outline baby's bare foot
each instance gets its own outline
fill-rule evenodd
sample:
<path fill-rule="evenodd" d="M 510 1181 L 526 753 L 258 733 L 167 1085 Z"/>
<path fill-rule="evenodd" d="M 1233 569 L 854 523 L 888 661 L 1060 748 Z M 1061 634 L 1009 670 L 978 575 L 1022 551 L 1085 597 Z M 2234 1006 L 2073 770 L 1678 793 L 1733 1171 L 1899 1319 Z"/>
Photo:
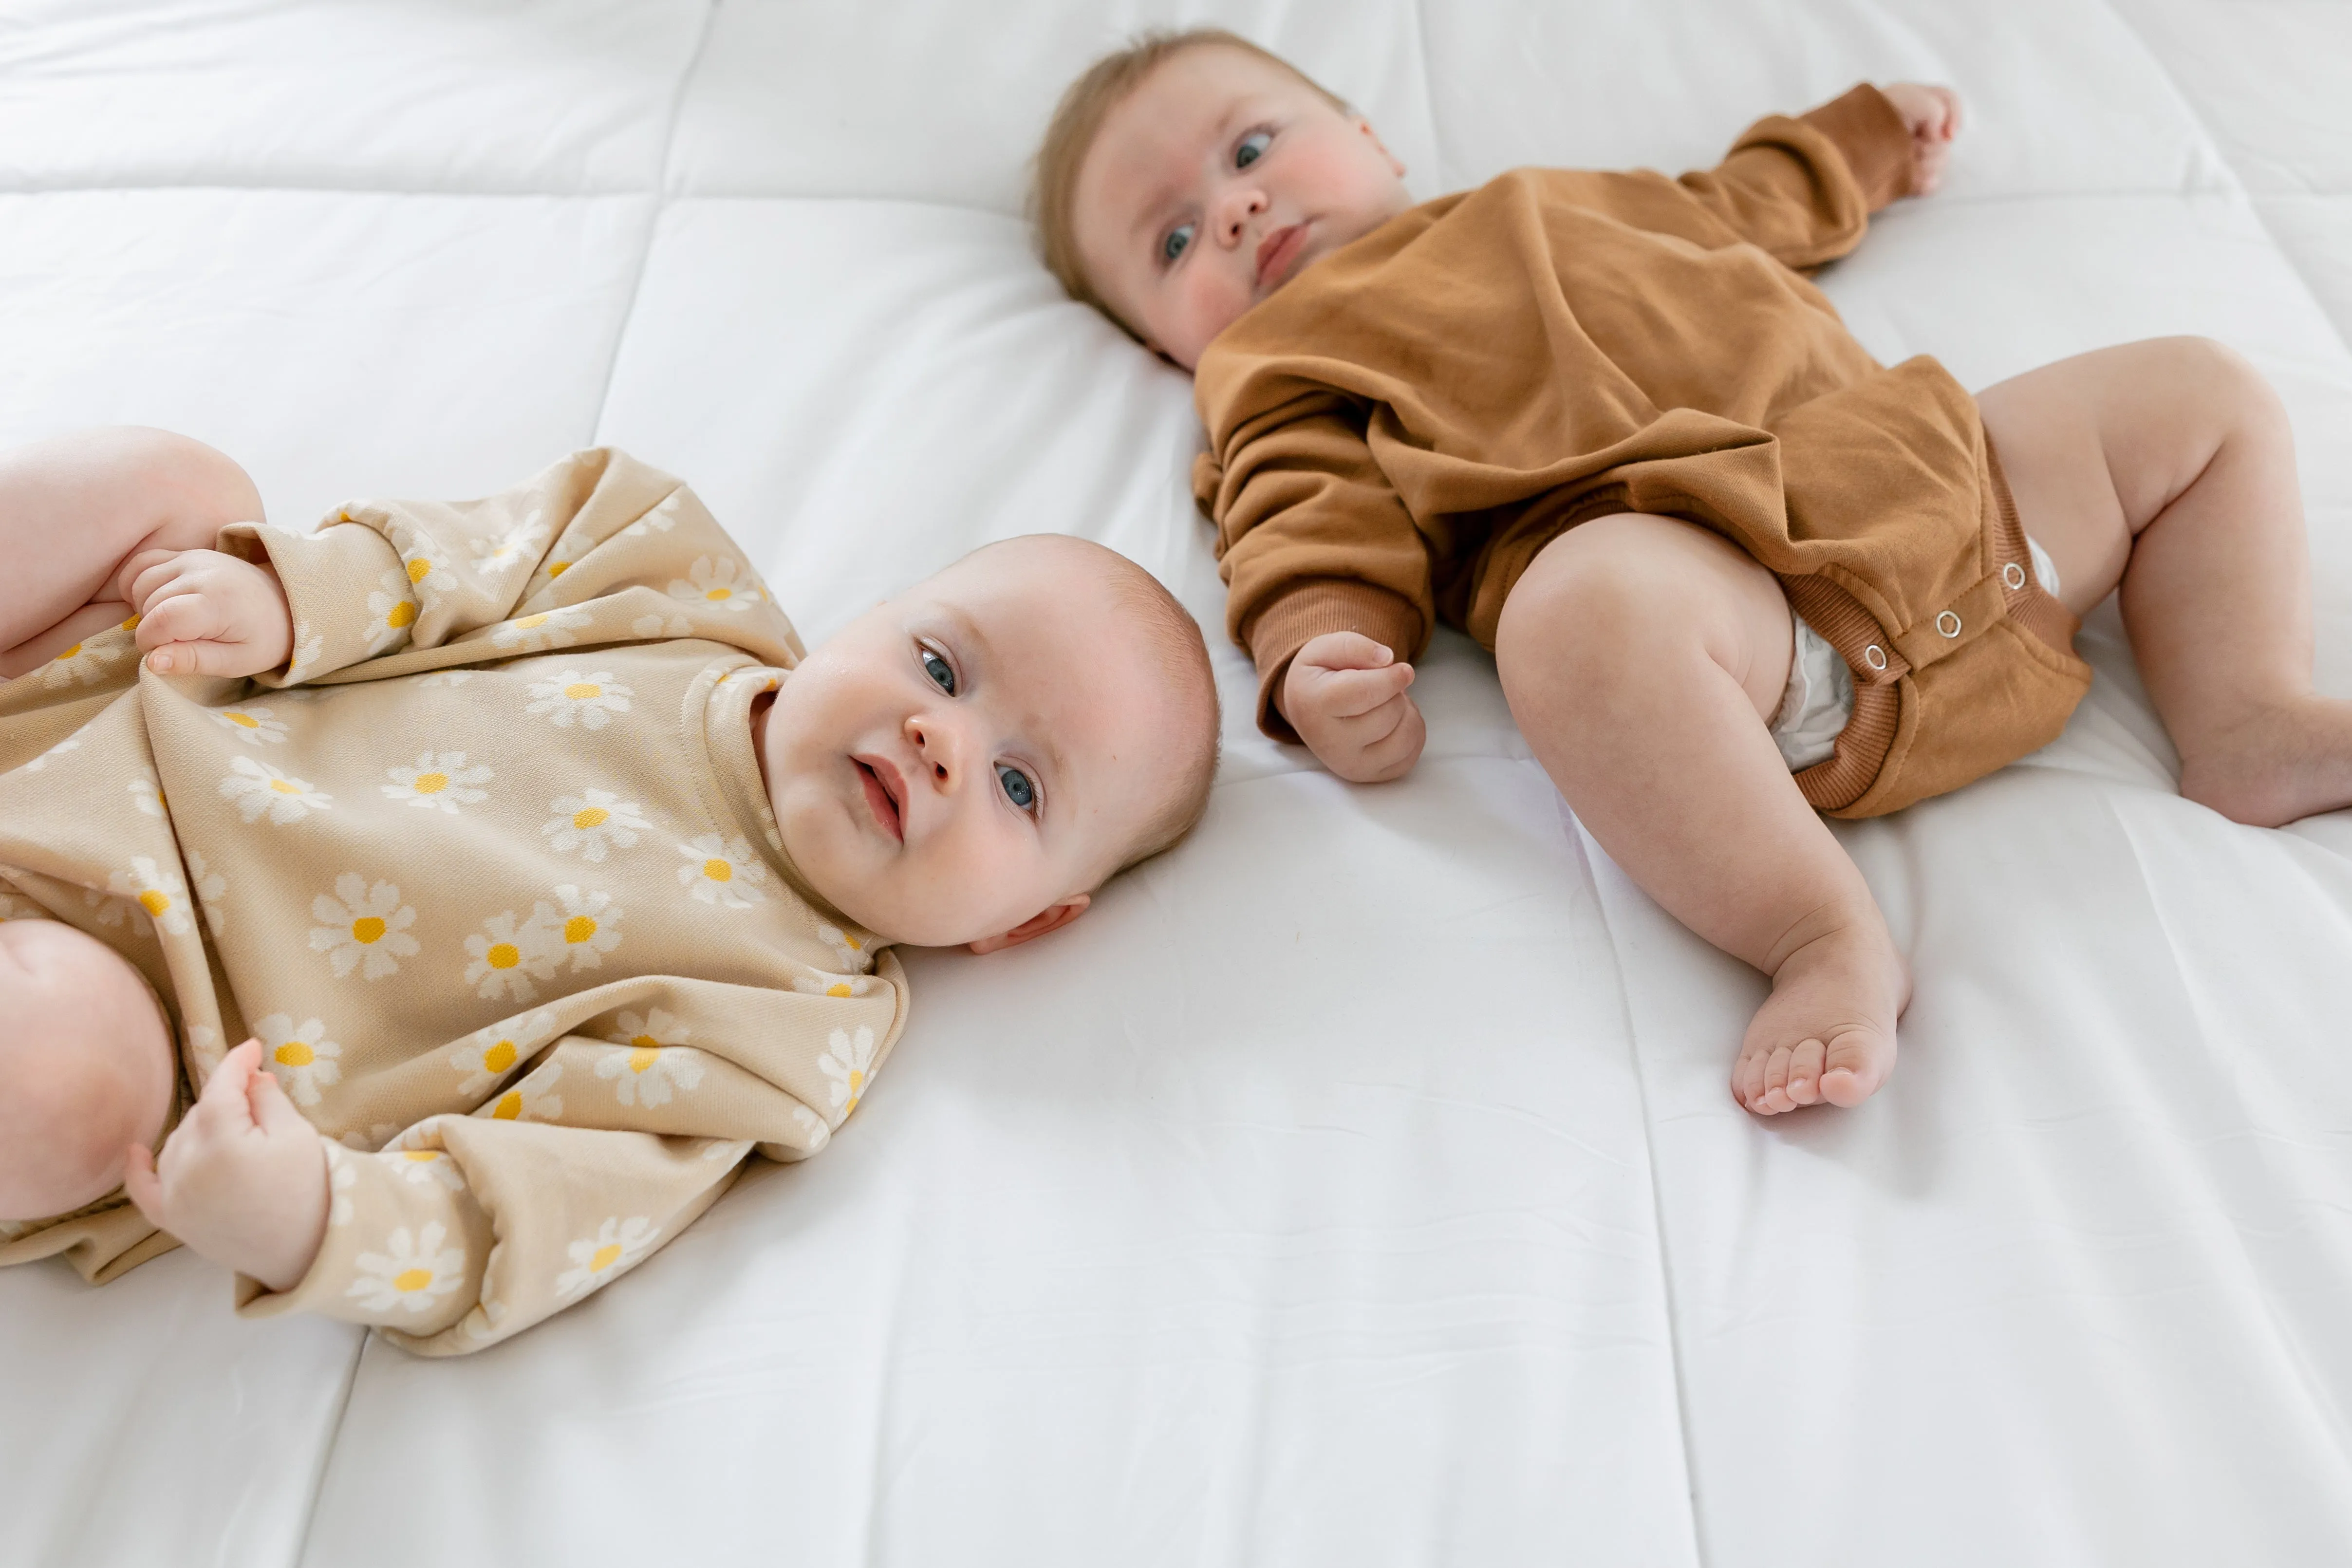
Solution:
<path fill-rule="evenodd" d="M 1774 976 L 1772 994 L 1751 1021 L 1731 1075 L 1731 1089 L 1739 1104 L 1756 1114 L 1770 1115 L 1822 1101 L 1850 1108 L 1874 1093 L 1890 1074 L 1896 1051 L 1895 1023 L 1909 998 L 1908 969 L 1881 924 L 1874 919 L 1866 924 L 1840 928 L 1809 942 L 1787 957 Z"/>
<path fill-rule="evenodd" d="M 2242 824 L 2273 827 L 2352 803 L 2352 702 L 2315 696 L 2275 707 L 2250 708 L 2224 732 L 2182 747 L 2181 795 Z"/>

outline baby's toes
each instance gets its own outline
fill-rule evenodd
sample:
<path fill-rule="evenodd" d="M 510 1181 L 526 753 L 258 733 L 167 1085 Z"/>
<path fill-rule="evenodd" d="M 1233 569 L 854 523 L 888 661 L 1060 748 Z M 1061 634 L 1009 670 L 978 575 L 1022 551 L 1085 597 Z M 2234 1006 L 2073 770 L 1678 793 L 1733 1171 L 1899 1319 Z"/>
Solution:
<path fill-rule="evenodd" d="M 1856 1106 L 1874 1093 L 1888 1075 L 1894 1052 L 1892 1040 L 1869 1030 L 1853 1029 L 1839 1034 L 1827 1045 L 1820 1092 L 1832 1103 L 1844 1107 Z"/>
<path fill-rule="evenodd" d="M 1786 1093 L 1794 1105 L 1801 1106 L 1817 1103 L 1822 1097 L 1820 1079 L 1824 1069 L 1826 1048 L 1821 1039 L 1806 1038 L 1794 1048 L 1786 1083 Z"/>
<path fill-rule="evenodd" d="M 1794 1051 L 1788 1045 L 1779 1045 L 1772 1049 L 1767 1061 L 1763 1079 L 1762 1108 L 1775 1113 L 1793 1110 L 1797 1103 L 1789 1091 L 1790 1070 L 1794 1058 Z"/>

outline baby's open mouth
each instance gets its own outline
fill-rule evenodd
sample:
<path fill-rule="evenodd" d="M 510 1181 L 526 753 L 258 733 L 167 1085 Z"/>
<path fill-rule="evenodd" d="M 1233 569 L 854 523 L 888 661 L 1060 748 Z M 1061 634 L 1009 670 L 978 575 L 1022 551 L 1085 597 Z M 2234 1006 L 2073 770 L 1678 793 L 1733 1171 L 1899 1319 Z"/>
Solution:
<path fill-rule="evenodd" d="M 1261 242 L 1255 256 L 1257 286 L 1262 289 L 1269 289 L 1282 281 L 1303 248 L 1307 235 L 1307 224 L 1299 223 L 1282 227 L 1266 236 Z"/>
<path fill-rule="evenodd" d="M 852 757 L 858 772 L 869 809 L 877 824 L 896 839 L 903 843 L 903 824 L 898 801 L 881 773 L 864 759 Z"/>

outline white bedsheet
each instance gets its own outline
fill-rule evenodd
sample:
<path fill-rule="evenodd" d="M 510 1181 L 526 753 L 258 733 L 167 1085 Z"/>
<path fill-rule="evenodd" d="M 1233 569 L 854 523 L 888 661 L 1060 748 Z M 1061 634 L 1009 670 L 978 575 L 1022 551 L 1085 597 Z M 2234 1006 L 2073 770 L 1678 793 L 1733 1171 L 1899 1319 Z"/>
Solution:
<path fill-rule="evenodd" d="M 518 1341 L 468 1359 L 424 1363 L 327 1321 L 236 1321 L 220 1272 L 177 1253 L 93 1292 L 56 1265 L 0 1274 L 0 1563 L 767 1562 L 892 1564 L 1829 1564 L 2328 1563 L 2352 1551 L 2352 817 L 2261 833 L 2186 804 L 2110 605 L 2085 630 L 2096 685 L 2060 742 L 1993 779 L 1884 821 L 1841 826 L 1918 972 L 1896 1079 L 1864 1109 L 1756 1121 L 1727 1098 L 1725 1071 L 1763 982 L 1666 920 L 1582 835 L 1513 731 L 1486 659 L 1446 633 L 1423 668 L 1431 745 L 1409 782 L 1355 791 L 1250 728 L 1248 661 L 1213 635 L 1229 713 L 1225 769 L 1202 831 L 1054 940 L 993 957 L 914 954 L 915 1023 L 852 1128 L 820 1160 L 759 1172 L 628 1279 Z M 308 519 L 351 494 L 479 494 L 576 446 L 612 441 L 688 478 L 749 545 L 812 641 L 891 588 L 990 537 L 1048 529 L 1100 538 L 1159 572 L 1215 633 L 1222 590 L 1182 477 L 1197 441 L 1187 383 L 1055 291 L 1018 220 L 1023 162 L 1067 76 L 1138 26 L 1212 19 L 1253 33 L 1363 106 L 1429 195 L 1523 162 L 1701 163 L 1753 115 L 1817 102 L 1860 79 L 1949 80 L 1971 106 L 1946 194 L 1898 208 L 1823 282 L 1874 353 L 1936 353 L 1972 386 L 2107 342 L 2193 331 L 2234 343 L 2275 380 L 2295 417 L 2315 550 L 2322 687 L 2352 689 L 2352 24 L 2319 0 L 1789 0 L 1123 2 L 1058 0 L 7 1 L 0 26 L 0 443 L 101 420 L 184 428 L 240 458 L 278 519 Z"/>

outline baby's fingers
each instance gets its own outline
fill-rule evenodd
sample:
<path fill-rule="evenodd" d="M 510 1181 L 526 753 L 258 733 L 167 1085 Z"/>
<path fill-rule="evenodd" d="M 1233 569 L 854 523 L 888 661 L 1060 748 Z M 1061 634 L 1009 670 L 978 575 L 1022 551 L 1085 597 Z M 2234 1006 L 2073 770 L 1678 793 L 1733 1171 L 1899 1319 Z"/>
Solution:
<path fill-rule="evenodd" d="M 1352 719 L 1370 712 L 1401 695 L 1415 678 L 1412 665 L 1399 663 L 1377 668 L 1339 670 L 1323 675 L 1315 683 L 1312 695 L 1315 708 L 1332 719 Z"/>
<path fill-rule="evenodd" d="M 163 1228 L 164 1196 L 152 1152 L 142 1144 L 128 1145 L 123 1179 L 124 1191 L 133 1204 L 149 1221 Z"/>

